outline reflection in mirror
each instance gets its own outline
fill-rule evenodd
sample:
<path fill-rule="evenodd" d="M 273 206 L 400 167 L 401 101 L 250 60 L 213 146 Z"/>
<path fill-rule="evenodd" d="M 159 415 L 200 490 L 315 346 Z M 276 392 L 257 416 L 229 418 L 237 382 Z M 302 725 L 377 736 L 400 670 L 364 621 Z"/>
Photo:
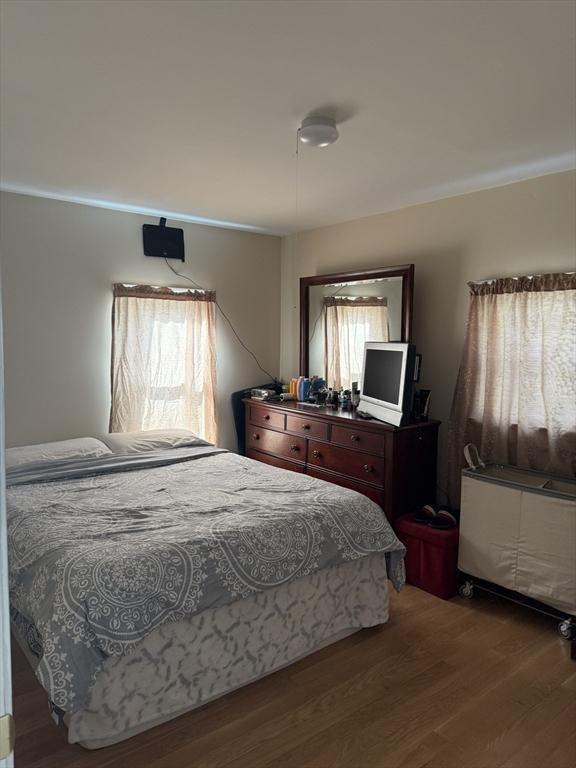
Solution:
<path fill-rule="evenodd" d="M 402 323 L 403 313 L 403 276 L 391 276 L 380 278 L 315 285 L 309 287 L 308 322 L 308 334 L 309 374 L 323 376 L 328 387 L 350 389 L 353 383 L 361 380 L 364 345 L 368 341 L 403 341 Z"/>

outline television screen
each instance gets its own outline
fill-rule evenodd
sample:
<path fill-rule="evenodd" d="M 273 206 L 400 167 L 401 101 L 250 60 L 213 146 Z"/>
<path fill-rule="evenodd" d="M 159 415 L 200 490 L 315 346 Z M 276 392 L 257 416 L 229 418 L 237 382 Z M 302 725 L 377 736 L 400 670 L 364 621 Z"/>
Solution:
<path fill-rule="evenodd" d="M 145 224 L 143 227 L 143 240 L 144 254 L 147 256 L 177 259 L 184 261 L 184 238 L 183 229 L 156 225 L 151 225 Z"/>
<path fill-rule="evenodd" d="M 402 394 L 400 390 L 402 375 L 403 352 L 398 350 L 378 349 L 366 349 L 366 355 L 362 391 L 363 395 L 397 405 L 401 404 Z"/>

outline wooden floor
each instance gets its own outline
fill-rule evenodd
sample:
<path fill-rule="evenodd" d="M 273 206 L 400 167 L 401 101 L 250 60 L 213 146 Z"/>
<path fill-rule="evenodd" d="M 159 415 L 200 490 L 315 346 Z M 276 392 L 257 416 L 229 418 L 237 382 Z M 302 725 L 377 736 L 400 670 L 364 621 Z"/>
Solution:
<path fill-rule="evenodd" d="M 20 652 L 15 649 L 15 704 L 17 735 L 16 768 L 101 768 L 406 768 L 574 768 L 576 764 L 576 663 L 569 660 L 569 644 L 557 637 L 555 621 L 488 596 L 445 602 L 409 586 L 399 595 L 392 595 L 391 620 L 382 630 L 365 630 L 301 662 L 193 712 L 114 747 L 92 752 L 67 744 L 65 727 L 57 728 L 48 716 L 45 696 Z"/>

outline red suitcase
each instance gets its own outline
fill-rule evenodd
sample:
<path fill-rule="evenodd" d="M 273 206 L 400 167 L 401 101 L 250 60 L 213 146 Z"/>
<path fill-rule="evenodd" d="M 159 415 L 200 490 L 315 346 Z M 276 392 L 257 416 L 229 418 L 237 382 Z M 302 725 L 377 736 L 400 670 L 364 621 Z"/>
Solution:
<path fill-rule="evenodd" d="M 429 525 L 413 522 L 411 514 L 399 517 L 396 523 L 396 533 L 407 549 L 405 560 L 407 582 L 441 598 L 449 599 L 458 593 L 458 576 L 457 572 L 459 532 L 457 527 L 443 530 L 431 528 Z"/>

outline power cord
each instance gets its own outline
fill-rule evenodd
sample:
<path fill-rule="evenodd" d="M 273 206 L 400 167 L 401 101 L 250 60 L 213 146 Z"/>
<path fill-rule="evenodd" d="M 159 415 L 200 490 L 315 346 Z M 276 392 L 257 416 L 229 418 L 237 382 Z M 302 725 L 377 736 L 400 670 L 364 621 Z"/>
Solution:
<path fill-rule="evenodd" d="M 262 366 L 254 353 L 244 342 L 238 334 L 231 321 L 217 300 L 215 298 L 215 303 L 217 308 L 229 326 L 240 345 L 251 355 L 259 369 L 275 383 L 277 382 L 277 378 L 274 376 Z M 188 276 L 174 269 L 165 256 L 164 261 L 172 273 L 186 280 L 199 290 L 206 291 L 206 289 L 201 286 Z"/>

